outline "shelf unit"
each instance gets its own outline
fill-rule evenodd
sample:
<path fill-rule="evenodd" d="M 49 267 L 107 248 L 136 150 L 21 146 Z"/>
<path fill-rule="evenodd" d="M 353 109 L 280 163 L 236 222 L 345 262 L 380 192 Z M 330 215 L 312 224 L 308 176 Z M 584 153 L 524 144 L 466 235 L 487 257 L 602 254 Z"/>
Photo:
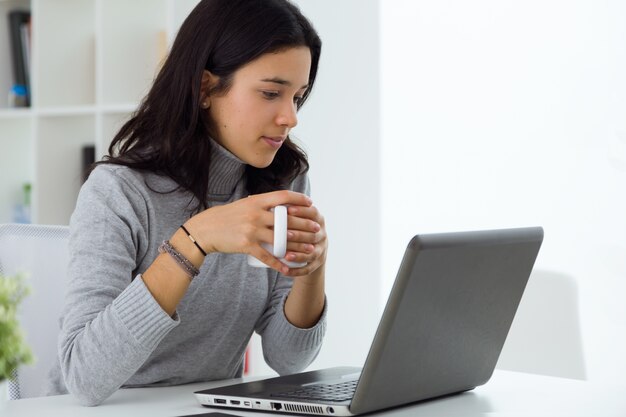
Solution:
<path fill-rule="evenodd" d="M 0 34 L 8 33 L 6 13 L 17 8 L 31 10 L 32 21 L 31 56 L 31 108 L 8 109 L 8 93 L 12 83 L 11 58 L 8 36 L 0 35 L 0 167 L 0 223 L 12 221 L 13 206 L 21 202 L 23 183 L 32 183 L 32 222 L 44 224 L 68 224 L 82 181 L 81 162 L 83 145 L 95 145 L 97 160 L 104 155 L 114 134 L 134 110 L 149 88 L 160 63 L 178 28 L 199 0 L 0 0 Z"/>

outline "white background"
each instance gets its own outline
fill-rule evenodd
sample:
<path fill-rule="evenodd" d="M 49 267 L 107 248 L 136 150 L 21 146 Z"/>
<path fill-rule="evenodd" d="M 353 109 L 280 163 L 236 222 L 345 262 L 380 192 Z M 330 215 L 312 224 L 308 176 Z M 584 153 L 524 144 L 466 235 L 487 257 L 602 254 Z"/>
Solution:
<path fill-rule="evenodd" d="M 381 1 L 381 112 L 382 116 L 381 157 L 382 298 L 386 296 L 407 238 L 417 232 L 541 225 L 545 228 L 545 241 L 535 268 L 566 274 L 578 284 L 581 326 L 589 379 L 623 379 L 626 361 L 621 357 L 626 347 L 626 119 L 626 30 L 626 3 L 614 1 L 414 1 Z"/>

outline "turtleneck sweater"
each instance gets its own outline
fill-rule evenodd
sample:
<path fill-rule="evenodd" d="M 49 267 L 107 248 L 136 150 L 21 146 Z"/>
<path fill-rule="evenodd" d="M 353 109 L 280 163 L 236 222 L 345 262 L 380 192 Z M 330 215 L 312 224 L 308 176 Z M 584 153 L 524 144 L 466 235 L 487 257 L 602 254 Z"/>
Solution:
<path fill-rule="evenodd" d="M 71 393 L 84 405 L 98 405 L 121 387 L 172 385 L 238 377 L 242 375 L 244 353 L 254 330 L 261 336 L 265 360 L 279 375 L 302 371 L 314 360 L 320 349 L 326 326 L 326 306 L 317 325 L 308 329 L 295 328 L 284 316 L 284 303 L 293 281 L 271 269 L 249 267 L 244 254 L 210 253 L 171 317 L 161 308 L 143 282 L 142 275 L 158 255 L 158 245 L 172 235 L 192 214 L 198 200 L 168 177 L 117 165 L 106 164 L 97 167 L 82 187 L 70 223 L 69 258 L 66 298 L 61 318 L 58 345 L 58 362 L 50 372 L 45 391 L 47 395 Z M 245 163 L 213 141 L 209 167 L 209 207 L 226 204 L 247 196 L 245 184 Z M 304 174 L 295 179 L 289 189 L 309 194 L 308 178 Z"/>

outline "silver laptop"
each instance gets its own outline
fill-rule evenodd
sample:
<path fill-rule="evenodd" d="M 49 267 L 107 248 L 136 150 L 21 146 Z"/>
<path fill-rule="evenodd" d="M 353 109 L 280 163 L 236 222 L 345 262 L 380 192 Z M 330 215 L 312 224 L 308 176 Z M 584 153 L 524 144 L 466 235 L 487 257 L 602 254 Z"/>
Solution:
<path fill-rule="evenodd" d="M 194 392 L 198 401 L 204 406 L 303 414 L 345 416 L 357 415 L 466 391 L 486 383 L 491 377 L 543 240 L 543 229 L 539 227 L 513 229 L 417 235 L 409 242 L 363 368 L 341 367 L 301 373 Z"/>

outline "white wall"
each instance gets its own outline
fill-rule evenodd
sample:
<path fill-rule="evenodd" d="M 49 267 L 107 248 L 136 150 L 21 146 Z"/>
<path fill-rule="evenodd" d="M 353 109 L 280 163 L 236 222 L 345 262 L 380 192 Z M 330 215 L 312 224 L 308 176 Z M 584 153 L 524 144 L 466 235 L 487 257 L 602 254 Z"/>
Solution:
<path fill-rule="evenodd" d="M 310 1 L 296 1 L 304 14 L 313 22 L 323 41 L 322 55 L 315 87 L 309 100 L 300 112 L 298 127 L 293 131 L 310 156 L 312 198 L 326 218 L 329 237 L 329 252 L 327 264 L 328 329 L 322 350 L 310 369 L 342 365 L 361 366 L 365 360 L 380 312 L 379 298 L 380 280 L 380 256 L 379 249 L 380 231 L 379 134 L 380 122 L 378 2 L 373 0 Z M 257 353 L 252 360 L 252 373 L 267 374 L 271 371 L 264 364 L 261 356 Z"/>
<path fill-rule="evenodd" d="M 589 380 L 610 378 L 621 381 L 626 370 L 623 354 L 626 350 L 626 100 L 626 3 L 618 1 L 512 0 L 445 1 L 381 0 L 381 88 L 382 110 L 381 168 L 383 283 L 381 301 L 386 298 L 406 243 L 414 233 L 537 225 L 545 226 L 545 241 L 535 268 L 567 274 L 579 284 L 582 333 Z"/>

